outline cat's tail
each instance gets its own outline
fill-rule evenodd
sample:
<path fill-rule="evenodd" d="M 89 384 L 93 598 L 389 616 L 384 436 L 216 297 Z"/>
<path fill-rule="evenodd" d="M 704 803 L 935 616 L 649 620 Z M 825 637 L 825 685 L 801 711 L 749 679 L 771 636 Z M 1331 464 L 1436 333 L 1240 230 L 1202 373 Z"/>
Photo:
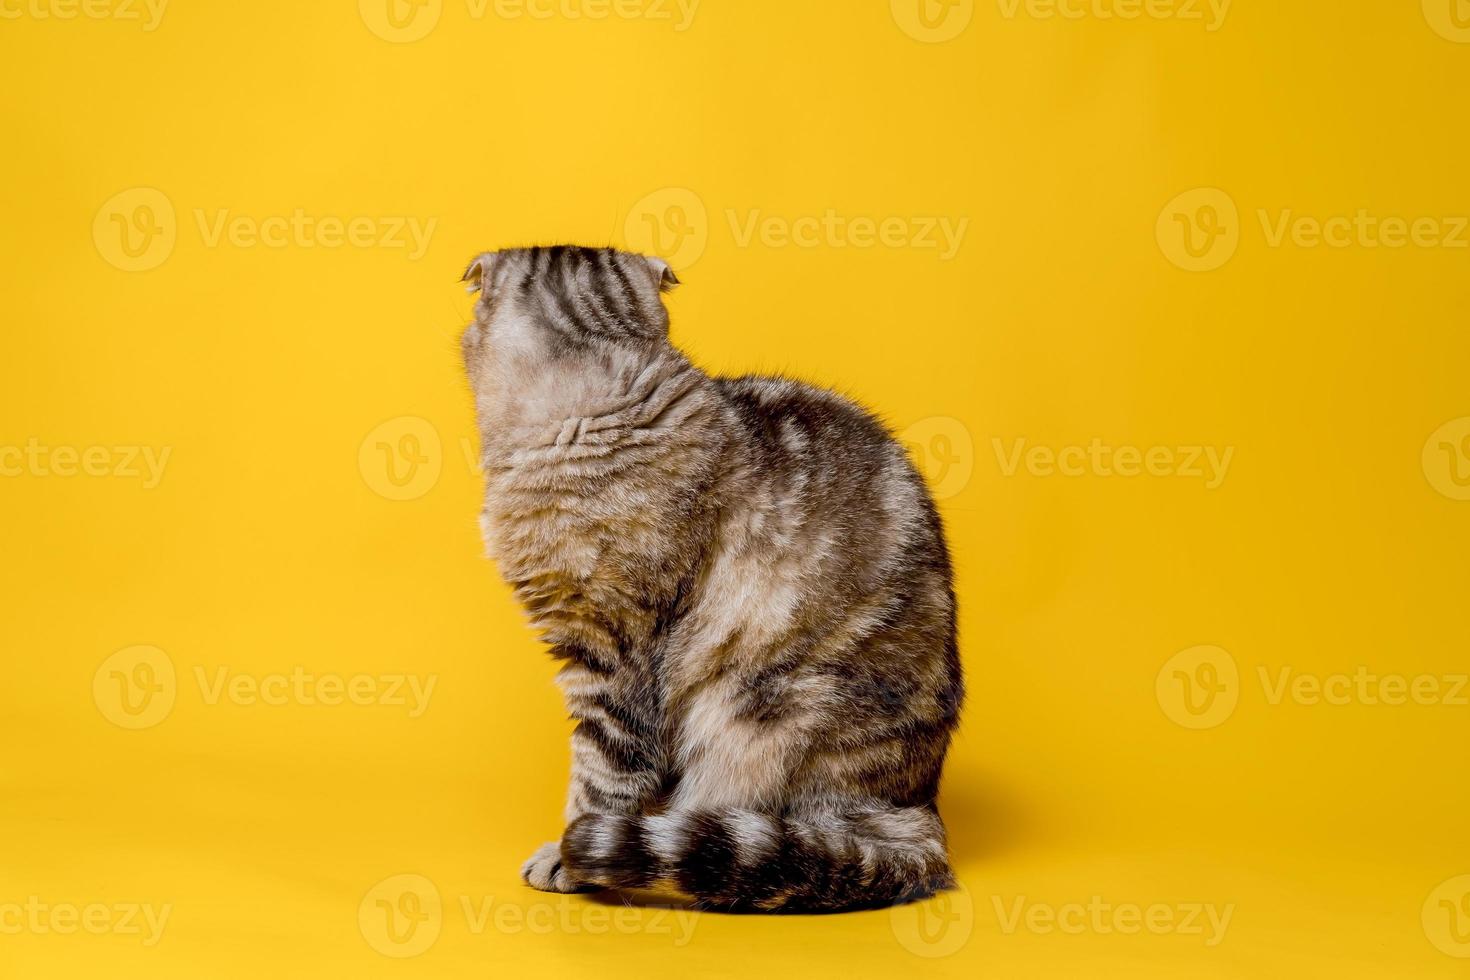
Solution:
<path fill-rule="evenodd" d="M 701 906 L 731 911 L 774 912 L 824 912 L 880 907 L 920 899 L 955 885 L 946 852 L 944 828 L 935 808 L 927 806 L 860 810 L 845 814 L 790 818 L 742 810 L 675 812 L 652 816 L 582 815 L 568 827 L 562 842 L 562 861 L 572 878 L 589 887 L 640 889 L 670 884 L 697 900 Z"/>

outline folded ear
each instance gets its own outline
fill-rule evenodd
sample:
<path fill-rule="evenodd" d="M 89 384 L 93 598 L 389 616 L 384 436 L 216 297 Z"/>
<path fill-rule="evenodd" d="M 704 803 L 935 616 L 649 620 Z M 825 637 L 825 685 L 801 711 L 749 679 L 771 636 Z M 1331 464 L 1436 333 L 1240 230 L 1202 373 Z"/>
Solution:
<path fill-rule="evenodd" d="M 495 262 L 498 256 L 497 252 L 486 252 L 476 257 L 470 264 L 463 276 L 461 282 L 467 283 L 467 291 L 472 293 L 480 291 L 488 291 L 493 280 Z"/>
<path fill-rule="evenodd" d="M 667 262 L 661 258 L 655 257 L 644 257 L 661 292 L 671 291 L 675 287 L 681 283 Z"/>

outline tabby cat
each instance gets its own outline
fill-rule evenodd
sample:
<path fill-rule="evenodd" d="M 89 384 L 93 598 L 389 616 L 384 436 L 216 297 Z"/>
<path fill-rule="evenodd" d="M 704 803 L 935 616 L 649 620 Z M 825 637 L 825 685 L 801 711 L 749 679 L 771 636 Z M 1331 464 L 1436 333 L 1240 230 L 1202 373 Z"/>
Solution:
<path fill-rule="evenodd" d="M 922 898 L 954 884 L 935 795 L 962 698 L 950 560 L 933 502 L 901 447 L 872 415 L 835 393 L 779 377 L 709 377 L 670 344 L 663 296 L 679 281 L 664 261 L 610 249 L 558 246 L 497 251 L 479 256 L 464 277 L 480 298 L 461 344 L 477 410 L 487 484 L 482 524 L 487 550 L 563 666 L 557 677 L 575 722 L 571 782 L 562 840 L 538 849 L 521 870 L 529 885 L 548 892 L 673 887 L 707 908 L 736 911 L 815 912 L 877 907 Z"/>

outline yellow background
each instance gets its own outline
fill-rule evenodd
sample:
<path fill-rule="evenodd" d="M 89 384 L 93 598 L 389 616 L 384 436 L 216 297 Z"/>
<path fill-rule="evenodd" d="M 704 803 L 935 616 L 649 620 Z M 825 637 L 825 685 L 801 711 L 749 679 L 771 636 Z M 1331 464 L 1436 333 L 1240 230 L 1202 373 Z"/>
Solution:
<path fill-rule="evenodd" d="M 1466 249 L 1271 244 L 1280 215 L 1435 218 L 1447 235 L 1470 207 L 1465 176 L 1470 39 L 1444 3 L 1235 2 L 1215 31 L 1202 1 L 1127 20 L 988 1 L 926 8 L 930 30 L 907 0 L 703 0 L 688 26 L 651 16 L 594 19 L 398 2 L 401 41 L 375 2 L 172 2 L 157 24 L 80 14 L 65 0 L 6 0 L 0 30 L 3 100 L 0 446 L 168 448 L 163 479 L 24 471 L 0 479 L 5 683 L 0 699 L 0 905 L 170 905 L 163 935 L 0 932 L 0 974 L 19 977 L 510 976 L 522 974 L 887 976 L 1465 976 L 1470 967 L 1466 752 L 1470 706 L 1271 701 L 1259 674 L 1450 676 L 1467 670 L 1470 505 L 1454 480 L 1470 430 L 1470 400 Z M 670 921 L 525 889 L 518 864 L 559 829 L 569 730 L 544 657 L 479 546 L 471 412 L 454 342 L 470 306 L 456 279 L 474 252 L 529 241 L 645 242 L 656 226 L 685 283 L 672 297 L 675 339 L 712 371 L 784 370 L 852 392 L 904 430 L 937 484 L 955 555 L 970 698 L 942 800 L 965 893 L 922 909 L 809 919 L 699 916 L 686 943 Z M 1059 475 L 1002 465 L 1016 440 L 1057 450 L 1096 440 L 1111 447 L 1214 447 L 1234 454 L 1218 488 L 1190 476 Z M 198 675 L 263 679 L 299 668 L 314 675 L 436 678 L 428 708 L 207 698 Z M 741 242 L 751 212 L 788 221 L 829 211 L 845 217 L 969 220 L 957 255 L 905 244 Z M 1234 908 L 1224 937 L 1005 926 L 1014 904 L 1057 909 L 1093 902 Z M 290 237 L 281 248 L 206 235 L 221 213 L 258 221 L 304 215 L 435 222 L 426 251 Z M 176 670 L 154 725 L 125 728 L 112 682 L 131 677 L 138 645 Z M 1215 646 L 1228 713 L 1192 729 L 1171 657 Z M 374 924 L 403 874 L 424 876 L 443 902 L 400 946 Z M 1207 271 L 1185 271 L 1184 226 L 1219 229 Z M 393 489 L 385 463 L 402 448 L 419 457 L 418 484 Z M 135 260 L 122 253 L 119 222 L 162 232 Z M 463 905 L 511 910 L 476 931 Z"/>

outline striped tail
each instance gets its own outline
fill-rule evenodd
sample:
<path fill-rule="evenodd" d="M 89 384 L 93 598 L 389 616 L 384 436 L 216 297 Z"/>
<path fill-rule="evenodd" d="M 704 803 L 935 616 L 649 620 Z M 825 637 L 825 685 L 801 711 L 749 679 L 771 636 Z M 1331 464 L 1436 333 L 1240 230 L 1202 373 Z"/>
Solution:
<path fill-rule="evenodd" d="M 780 817 L 744 810 L 669 813 L 653 816 L 582 815 L 568 827 L 562 842 L 562 862 L 573 879 L 589 887 L 635 889 L 672 885 L 707 907 L 729 911 L 826 912 L 882 907 L 923 898 L 955 885 L 947 858 L 943 825 L 932 806 L 865 810 L 841 816 Z"/>

